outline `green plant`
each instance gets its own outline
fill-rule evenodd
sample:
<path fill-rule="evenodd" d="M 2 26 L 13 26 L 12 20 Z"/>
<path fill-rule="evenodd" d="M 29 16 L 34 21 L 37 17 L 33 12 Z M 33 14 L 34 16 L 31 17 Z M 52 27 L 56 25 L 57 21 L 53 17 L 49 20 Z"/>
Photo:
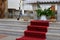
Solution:
<path fill-rule="evenodd" d="M 47 9 L 46 10 L 46 16 L 51 16 L 49 17 L 54 16 L 55 16 L 55 13 L 49 8 Z"/>
<path fill-rule="evenodd" d="M 41 8 L 36 10 L 37 13 L 37 17 L 39 17 L 43 15 L 49 16 L 47 17 L 55 16 L 54 12 L 49 8 L 47 9 L 42 10 Z"/>
<path fill-rule="evenodd" d="M 37 2 L 37 5 L 38 9 L 36 10 L 37 16 L 38 17 L 42 16 L 43 15 L 44 15 L 48 17 L 55 16 L 55 14 L 50 8 L 50 7 L 47 9 L 42 10 L 39 4 L 39 2 Z"/>
<path fill-rule="evenodd" d="M 41 8 L 40 10 L 39 8 L 37 11 L 36 9 L 37 15 L 37 17 L 41 17 L 40 16 L 42 12 Z"/>

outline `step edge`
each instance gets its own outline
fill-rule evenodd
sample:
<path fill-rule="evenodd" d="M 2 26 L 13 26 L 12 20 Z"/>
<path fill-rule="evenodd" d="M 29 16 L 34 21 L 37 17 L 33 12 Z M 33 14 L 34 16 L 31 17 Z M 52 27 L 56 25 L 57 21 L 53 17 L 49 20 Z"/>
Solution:
<path fill-rule="evenodd" d="M 50 29 L 56 30 L 60 30 L 60 27 L 48 27 L 48 31 Z"/>
<path fill-rule="evenodd" d="M 46 33 L 47 36 L 53 36 L 60 37 L 60 33 Z"/>
<path fill-rule="evenodd" d="M 0 31 L 4 31 L 15 32 L 24 32 L 26 30 L 21 30 L 9 29 L 1 29 L 0 27 Z"/>
<path fill-rule="evenodd" d="M 2 25 L 9 26 L 26 26 L 28 25 L 22 24 L 23 25 L 13 24 L 0 24 L 0 25 L 4 26 Z"/>

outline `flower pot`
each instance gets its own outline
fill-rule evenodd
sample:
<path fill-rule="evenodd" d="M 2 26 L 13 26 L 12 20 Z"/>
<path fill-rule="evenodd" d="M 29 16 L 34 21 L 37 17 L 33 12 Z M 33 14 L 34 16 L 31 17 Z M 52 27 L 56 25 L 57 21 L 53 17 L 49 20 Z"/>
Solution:
<path fill-rule="evenodd" d="M 40 18 L 40 20 L 47 20 L 47 19 L 46 15 L 42 15 Z"/>

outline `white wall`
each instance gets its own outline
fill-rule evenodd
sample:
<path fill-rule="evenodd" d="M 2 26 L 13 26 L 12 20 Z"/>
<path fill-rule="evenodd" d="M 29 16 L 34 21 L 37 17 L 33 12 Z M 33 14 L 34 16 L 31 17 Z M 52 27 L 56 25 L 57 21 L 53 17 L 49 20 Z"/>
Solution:
<path fill-rule="evenodd" d="M 52 4 L 40 4 L 40 5 L 42 9 L 46 9 L 50 7 L 51 7 Z M 57 10 L 57 4 L 53 4 L 55 5 L 55 10 Z"/>
<path fill-rule="evenodd" d="M 19 4 L 20 0 L 8 0 L 8 8 L 20 9 L 19 8 L 20 5 Z M 26 10 L 32 10 L 32 6 L 30 5 L 26 5 L 25 3 L 24 8 Z"/>
<path fill-rule="evenodd" d="M 8 8 L 12 8 L 19 9 L 19 0 L 8 0 Z"/>
<path fill-rule="evenodd" d="M 8 0 L 8 8 L 12 8 L 19 9 L 19 0 Z M 24 4 L 24 10 L 32 10 L 32 5 L 26 4 Z M 43 8 L 43 9 L 51 6 L 51 4 L 44 4 L 40 6 Z M 25 0 L 25 2 L 29 1 L 33 2 L 34 1 L 38 1 L 36 0 Z M 49 1 L 50 1 L 51 0 L 49 0 Z M 55 1 L 56 1 L 57 0 L 55 0 Z M 59 1 L 60 0 L 58 0 L 58 1 Z M 56 9 L 57 11 L 57 8 Z"/>
<path fill-rule="evenodd" d="M 24 10 L 33 10 L 32 7 L 32 5 L 25 4 L 24 6 Z"/>
<path fill-rule="evenodd" d="M 46 9 L 50 7 L 51 7 L 52 4 L 40 4 L 40 5 L 42 9 Z M 24 5 L 24 10 L 33 10 L 32 5 Z M 57 4 L 53 4 L 55 5 L 55 10 L 57 10 Z"/>

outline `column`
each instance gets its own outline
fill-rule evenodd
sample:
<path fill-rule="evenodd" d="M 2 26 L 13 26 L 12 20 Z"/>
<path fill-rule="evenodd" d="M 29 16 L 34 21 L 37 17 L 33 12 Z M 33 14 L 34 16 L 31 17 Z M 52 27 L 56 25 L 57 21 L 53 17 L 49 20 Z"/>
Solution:
<path fill-rule="evenodd" d="M 57 4 L 57 21 L 60 22 L 60 4 Z"/>
<path fill-rule="evenodd" d="M 21 9 L 19 10 L 22 10 L 22 14 L 24 14 L 24 0 L 20 0 L 20 7 Z"/>
<path fill-rule="evenodd" d="M 5 4 L 6 0 L 3 0 L 2 3 L 2 9 L 1 14 L 1 18 L 4 18 L 5 14 L 4 16 L 5 10 Z"/>
<path fill-rule="evenodd" d="M 2 0 L 0 0 L 0 17 L 1 19 L 1 15 L 2 5 Z"/>
<path fill-rule="evenodd" d="M 35 10 L 37 9 L 37 4 L 32 4 L 33 11 L 34 19 L 37 20 L 37 14 Z"/>
<path fill-rule="evenodd" d="M 8 18 L 8 0 L 6 0 L 5 3 L 5 18 Z"/>

